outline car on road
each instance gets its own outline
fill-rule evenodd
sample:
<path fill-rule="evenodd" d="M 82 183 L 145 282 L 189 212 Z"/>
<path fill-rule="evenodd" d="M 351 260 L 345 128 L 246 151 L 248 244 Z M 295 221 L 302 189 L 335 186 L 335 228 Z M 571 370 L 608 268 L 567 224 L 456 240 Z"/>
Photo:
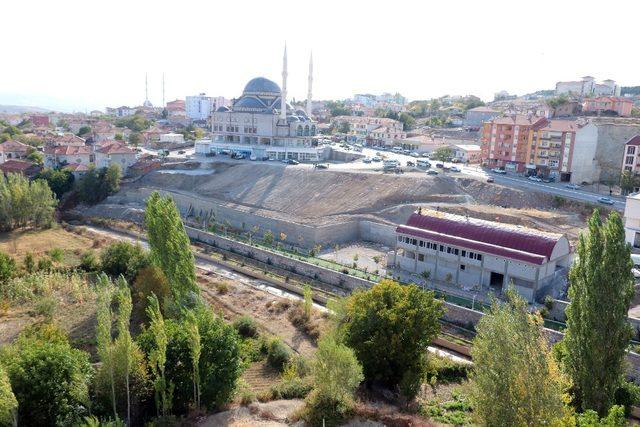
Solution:
<path fill-rule="evenodd" d="M 572 190 L 577 190 L 581 188 L 581 186 L 577 184 L 566 184 L 565 187 Z"/>
<path fill-rule="evenodd" d="M 256 161 L 257 160 L 257 156 L 253 154 L 248 158 L 252 161 Z"/>
<path fill-rule="evenodd" d="M 422 153 L 421 156 L 422 157 L 427 157 L 427 159 L 430 155 L 431 154 L 424 152 L 426 153 Z"/>
<path fill-rule="evenodd" d="M 547 178 L 543 178 L 542 181 L 546 183 L 550 183 L 555 182 L 555 178 L 553 177 L 545 177 Z"/>
<path fill-rule="evenodd" d="M 414 167 L 415 165 L 416 164 L 412 161 L 407 161 L 406 164 L 406 166 L 410 167 Z"/>
<path fill-rule="evenodd" d="M 436 170 L 430 169 L 426 172 L 429 175 L 438 175 L 438 172 Z"/>
<path fill-rule="evenodd" d="M 313 166 L 318 169 L 328 169 L 329 167 L 330 166 L 326 163 L 317 163 Z"/>
<path fill-rule="evenodd" d="M 542 179 L 536 176 L 532 175 L 528 177 L 529 180 L 535 182 L 542 182 Z"/>
<path fill-rule="evenodd" d="M 506 171 L 502 169 L 496 168 L 494 168 L 490 170 L 494 173 L 500 174 L 504 174 L 502 175 L 506 174 Z"/>
<path fill-rule="evenodd" d="M 374 162 L 381 162 L 382 160 L 382 158 L 377 156 L 373 157 L 371 160 Z"/>
<path fill-rule="evenodd" d="M 596 200 L 599 202 L 599 203 L 609 205 L 614 205 L 615 201 L 608 197 L 601 197 Z"/>
<path fill-rule="evenodd" d="M 439 162 L 435 164 L 436 168 L 444 168 L 444 163 Z"/>
<path fill-rule="evenodd" d="M 283 163 L 291 165 L 297 165 L 300 163 L 297 160 L 293 159 L 285 159 L 284 158 Z"/>
<path fill-rule="evenodd" d="M 415 152 L 411 152 L 410 155 L 411 156 L 415 158 L 420 157 L 419 153 Z"/>
<path fill-rule="evenodd" d="M 450 169 L 451 172 L 461 172 L 461 169 L 460 168 L 456 166 L 452 166 Z"/>
<path fill-rule="evenodd" d="M 450 161 L 453 163 L 459 163 L 462 161 L 458 158 L 454 158 Z"/>
<path fill-rule="evenodd" d="M 185 154 L 185 150 L 180 150 L 179 149 L 178 154 Z"/>
<path fill-rule="evenodd" d="M 488 177 L 486 181 L 488 183 L 493 183 L 495 182 L 493 177 Z"/>
<path fill-rule="evenodd" d="M 365 157 L 362 161 L 364 162 L 362 163 L 366 163 L 368 164 L 372 162 L 372 159 L 368 157 Z"/>

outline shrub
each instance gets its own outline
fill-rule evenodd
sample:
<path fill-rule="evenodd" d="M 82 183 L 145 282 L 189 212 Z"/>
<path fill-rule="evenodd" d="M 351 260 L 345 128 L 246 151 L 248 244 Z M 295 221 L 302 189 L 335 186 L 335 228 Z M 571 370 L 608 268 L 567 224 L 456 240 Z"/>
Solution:
<path fill-rule="evenodd" d="M 550 295 L 546 295 L 544 299 L 544 305 L 549 311 L 553 309 L 554 301 L 553 297 L 550 296 Z"/>
<path fill-rule="evenodd" d="M 0 283 L 6 282 L 14 276 L 16 271 L 16 267 L 15 260 L 8 255 L 0 251 Z"/>
<path fill-rule="evenodd" d="M 430 374 L 435 375 L 439 381 L 444 383 L 455 382 L 466 379 L 471 372 L 473 366 L 468 364 L 457 362 L 447 358 L 438 356 L 433 356 L 429 358 L 428 365 L 428 370 Z"/>
<path fill-rule="evenodd" d="M 129 283 L 133 282 L 139 270 L 149 264 L 149 257 L 147 252 L 138 244 L 133 244 L 121 241 L 112 244 L 102 251 L 101 256 L 102 271 L 114 278 L 123 275 Z"/>
<path fill-rule="evenodd" d="M 229 285 L 225 282 L 216 282 L 215 285 L 216 288 L 218 293 L 223 295 L 228 293 L 229 291 Z"/>
<path fill-rule="evenodd" d="M 285 365 L 291 357 L 291 353 L 287 346 L 278 338 L 272 338 L 269 342 L 267 348 L 267 361 L 269 365 L 276 369 L 282 370 Z"/>
<path fill-rule="evenodd" d="M 291 323 L 315 341 L 320 337 L 320 329 L 318 323 L 314 321 L 306 311 L 307 306 L 302 302 L 297 302 L 294 306 L 292 310 L 289 310 L 288 317 Z"/>
<path fill-rule="evenodd" d="M 35 270 L 35 262 L 33 254 L 31 252 L 27 252 L 23 260 L 23 264 L 24 268 L 27 273 L 33 273 Z"/>
<path fill-rule="evenodd" d="M 313 384 L 309 375 L 310 369 L 307 360 L 300 356 L 294 356 L 285 365 L 280 381 L 271 388 L 272 398 L 279 399 L 293 399 L 306 397 L 312 389 Z"/>
<path fill-rule="evenodd" d="M 17 401 L 13 392 L 7 375 L 0 364 L 0 426 L 10 426 L 17 425 L 17 421 L 16 417 L 18 408 Z"/>
<path fill-rule="evenodd" d="M 51 249 L 48 253 L 48 254 L 52 261 L 58 263 L 62 263 L 64 259 L 64 251 L 60 248 L 55 248 Z"/>
<path fill-rule="evenodd" d="M 51 296 L 45 296 L 40 298 L 37 303 L 35 307 L 35 311 L 37 314 L 45 317 L 47 321 L 51 321 L 55 313 L 57 306 L 57 302 L 55 298 Z"/>
<path fill-rule="evenodd" d="M 245 315 L 240 317 L 234 321 L 233 325 L 241 336 L 248 338 L 254 337 L 258 335 L 258 328 L 257 324 L 254 319 L 249 316 Z"/>
<path fill-rule="evenodd" d="M 150 264 L 140 269 L 133 284 L 132 299 L 137 312 L 143 313 L 146 308 L 149 296 L 155 294 L 159 301 L 161 310 L 164 312 L 166 303 L 171 297 L 171 291 L 167 280 L 162 270 L 158 267 Z"/>
<path fill-rule="evenodd" d="M 96 255 L 94 251 L 88 250 L 83 253 L 80 260 L 79 268 L 87 272 L 92 272 L 100 270 L 100 262 Z"/>
<path fill-rule="evenodd" d="M 51 259 L 49 258 L 45 258 L 43 257 L 38 260 L 37 266 L 37 270 L 39 271 L 48 272 L 52 270 L 53 268 L 53 263 Z"/>
<path fill-rule="evenodd" d="M 24 331 L 18 339 L 3 355 L 2 359 L 18 404 L 18 424 L 26 426 L 61 425 L 73 425 L 88 413 L 89 398 L 88 385 L 92 370 L 87 353 L 72 348 L 63 332 L 50 325 L 43 325 Z"/>

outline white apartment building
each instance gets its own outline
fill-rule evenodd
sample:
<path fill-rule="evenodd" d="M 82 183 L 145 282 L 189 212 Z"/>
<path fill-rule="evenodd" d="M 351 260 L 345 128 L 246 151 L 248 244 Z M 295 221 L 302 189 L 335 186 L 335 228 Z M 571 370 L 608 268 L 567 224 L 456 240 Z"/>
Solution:
<path fill-rule="evenodd" d="M 640 249 L 640 192 L 627 196 L 624 214 L 625 234 L 625 241 L 631 245 L 635 249 Z"/>
<path fill-rule="evenodd" d="M 422 209 L 411 215 L 406 225 L 399 225 L 396 230 L 395 266 L 405 271 L 420 274 L 426 271 L 430 273 L 430 279 L 469 290 L 502 293 L 512 284 L 516 291 L 529 301 L 540 300 L 552 292 L 564 279 L 571 261 L 570 244 L 564 235 L 547 233 L 536 230 L 429 210 Z"/>
<path fill-rule="evenodd" d="M 213 112 L 214 106 L 214 99 L 208 96 L 204 93 L 200 93 L 202 94 L 191 96 L 186 96 L 185 108 L 187 117 L 192 120 L 207 120 Z"/>

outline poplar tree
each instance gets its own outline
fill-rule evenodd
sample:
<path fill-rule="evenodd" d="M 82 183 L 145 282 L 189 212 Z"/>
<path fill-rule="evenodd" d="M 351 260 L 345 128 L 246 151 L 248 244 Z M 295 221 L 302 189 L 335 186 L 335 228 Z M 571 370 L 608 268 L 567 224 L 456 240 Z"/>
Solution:
<path fill-rule="evenodd" d="M 98 295 L 97 314 L 97 329 L 96 333 L 97 347 L 97 351 L 102 364 L 100 368 L 108 373 L 108 379 L 111 392 L 111 400 L 114 419 L 118 419 L 117 412 L 115 390 L 115 357 L 114 346 L 112 336 L 112 327 L 113 313 L 111 307 L 113 290 L 111 280 L 103 273 L 98 278 L 97 283 L 99 291 Z"/>
<path fill-rule="evenodd" d="M 200 334 L 197 320 L 193 311 L 189 311 L 186 316 L 185 325 L 188 335 L 188 339 L 189 351 L 192 364 L 193 387 L 194 401 L 196 408 L 200 408 L 200 395 L 201 397 L 200 386 L 199 363 L 202 347 Z"/>
<path fill-rule="evenodd" d="M 133 367 L 134 359 L 133 354 L 136 350 L 136 345 L 133 341 L 129 330 L 132 307 L 132 301 L 130 289 L 125 279 L 121 275 L 117 281 L 118 292 L 117 295 L 118 306 L 117 325 L 118 337 L 116 341 L 117 354 L 118 361 L 121 365 L 120 366 L 124 371 L 124 380 L 126 392 L 127 409 L 126 416 L 127 423 L 130 424 L 131 420 L 131 404 L 130 381 L 130 374 Z"/>
<path fill-rule="evenodd" d="M 474 405 L 474 411 L 481 425 L 494 426 L 524 426 L 557 425 L 563 417 L 563 382 L 557 365 L 551 354 L 546 338 L 543 333 L 542 318 L 537 314 L 530 314 L 527 309 L 527 303 L 512 290 L 507 291 L 508 302 L 503 305 L 494 300 L 490 312 L 480 320 L 477 326 L 477 334 L 472 347 L 474 370 L 472 377 L 472 398 Z"/>
<path fill-rule="evenodd" d="M 149 304 L 146 310 L 148 316 L 150 320 L 149 327 L 153 340 L 154 347 L 149 354 L 149 360 L 152 373 L 154 377 L 154 382 L 155 398 L 158 416 L 167 416 L 171 406 L 172 387 L 166 382 L 165 369 L 167 354 L 168 338 L 163 316 L 162 315 L 157 297 L 153 293 L 149 298 Z"/>
<path fill-rule="evenodd" d="M 577 257 L 570 271 L 569 305 L 567 309 L 567 327 L 565 341 L 567 352 L 565 359 L 566 368 L 574 386 L 576 402 L 582 410 L 594 409 L 603 417 L 614 403 L 614 396 L 623 378 L 625 352 L 633 333 L 627 319 L 627 313 L 634 293 L 630 247 L 625 241 L 622 220 L 617 212 L 612 212 L 603 225 L 599 213 L 596 209 L 588 222 L 588 233 L 580 235 L 577 250 Z"/>
<path fill-rule="evenodd" d="M 148 198 L 145 213 L 145 225 L 147 230 L 152 262 L 162 270 L 167 278 L 171 287 L 173 296 L 177 302 L 182 303 L 189 294 L 199 295 L 199 291 L 196 283 L 195 260 L 191 248 L 189 238 L 186 233 L 181 217 L 175 204 L 170 197 L 161 197 L 157 191 Z"/>

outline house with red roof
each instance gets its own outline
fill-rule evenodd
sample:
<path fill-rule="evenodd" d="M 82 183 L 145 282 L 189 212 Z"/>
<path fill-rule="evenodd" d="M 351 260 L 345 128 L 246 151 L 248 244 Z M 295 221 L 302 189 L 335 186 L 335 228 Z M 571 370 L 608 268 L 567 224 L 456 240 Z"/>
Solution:
<path fill-rule="evenodd" d="M 0 170 L 5 176 L 12 173 L 20 174 L 30 179 L 34 177 L 42 170 L 41 166 L 33 162 L 21 160 L 11 159 L 0 164 Z"/>
<path fill-rule="evenodd" d="M 395 268 L 418 274 L 429 272 L 430 279 L 455 288 L 500 294 L 512 285 L 518 293 L 530 302 L 542 300 L 545 295 L 553 294 L 563 284 L 571 262 L 571 250 L 567 237 L 561 234 L 546 233 L 537 230 L 437 211 L 422 209 L 411 215 L 406 224 L 397 227 L 394 260 Z"/>
<path fill-rule="evenodd" d="M 46 167 L 55 168 L 70 164 L 81 164 L 88 167 L 94 160 L 94 157 L 90 146 L 84 145 L 64 145 L 62 146 L 47 146 L 44 150 L 44 163 Z"/>
<path fill-rule="evenodd" d="M 0 165 L 10 159 L 22 159 L 26 158 L 28 152 L 29 146 L 20 142 L 13 140 L 8 140 L 1 144 L 0 145 Z"/>
<path fill-rule="evenodd" d="M 633 101 L 627 98 L 614 96 L 600 96 L 602 97 L 590 98 L 584 98 L 582 111 L 586 113 L 600 113 L 609 111 L 614 112 L 621 117 L 630 117 L 633 106 Z"/>
<path fill-rule="evenodd" d="M 94 147 L 95 161 L 96 167 L 100 168 L 109 166 L 112 164 L 119 164 L 123 174 L 126 174 L 129 167 L 137 162 L 136 151 L 130 148 L 124 143 L 116 141 L 111 141 L 109 142 L 103 142 L 99 145 Z"/>

